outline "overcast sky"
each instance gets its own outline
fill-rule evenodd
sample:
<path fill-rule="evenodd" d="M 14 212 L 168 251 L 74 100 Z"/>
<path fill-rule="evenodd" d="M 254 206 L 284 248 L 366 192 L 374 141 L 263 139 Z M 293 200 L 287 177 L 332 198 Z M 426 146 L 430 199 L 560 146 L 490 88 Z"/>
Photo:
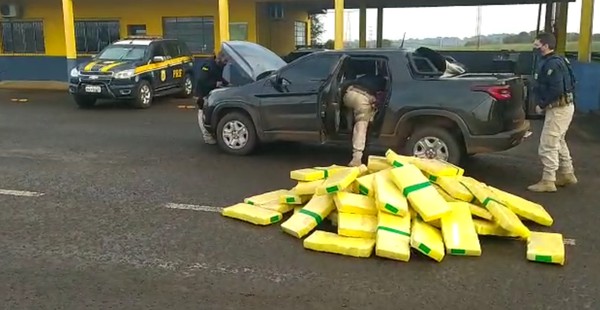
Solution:
<path fill-rule="evenodd" d="M 477 7 L 445 7 L 441 8 L 418 8 L 396 9 L 384 9 L 384 39 L 401 39 L 404 32 L 406 32 L 406 38 L 449 37 L 468 37 L 476 35 Z M 508 33 L 516 33 L 522 31 L 531 31 L 535 29 L 537 24 L 538 5 L 512 5 L 508 6 L 492 6 L 482 7 L 481 24 L 481 34 Z M 569 4 L 568 19 L 568 32 L 579 32 L 579 26 L 581 11 L 581 0 Z M 359 15 L 358 10 L 347 10 L 345 25 L 350 34 L 350 38 L 344 38 L 348 40 L 358 40 L 358 33 Z M 375 40 L 376 32 L 377 10 L 369 9 L 367 13 L 367 35 L 369 39 Z M 331 10 L 323 19 L 325 26 L 325 32 L 321 38 L 325 41 L 334 37 L 334 14 Z M 600 0 L 595 0 L 595 12 L 594 21 L 596 32 L 600 32 Z M 542 9 L 542 29 L 543 27 L 544 9 Z M 431 19 L 438 22 L 430 23 Z"/>

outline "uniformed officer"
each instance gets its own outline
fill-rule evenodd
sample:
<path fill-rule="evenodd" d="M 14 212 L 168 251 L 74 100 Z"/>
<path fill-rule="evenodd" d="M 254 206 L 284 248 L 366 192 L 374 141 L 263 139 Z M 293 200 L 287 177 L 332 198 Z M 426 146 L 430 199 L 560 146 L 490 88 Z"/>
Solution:
<path fill-rule="evenodd" d="M 353 148 L 352 155 L 352 159 L 348 166 L 361 166 L 363 154 L 365 147 L 369 123 L 372 121 L 376 111 L 377 93 L 385 88 L 386 79 L 380 75 L 366 75 L 359 78 L 344 82 L 341 86 L 341 90 L 343 97 L 344 105 L 353 110 L 354 122 L 352 138 L 352 144 Z"/>
<path fill-rule="evenodd" d="M 553 192 L 557 190 L 556 186 L 565 186 L 577 183 L 577 179 L 575 175 L 571 156 L 565 138 L 574 114 L 574 106 L 573 93 L 575 89 L 575 79 L 570 64 L 567 59 L 558 55 L 554 51 L 556 44 L 556 38 L 551 33 L 541 33 L 536 36 L 533 46 L 539 55 L 539 59 L 534 76 L 536 82 L 533 91 L 537 101 L 536 110 L 538 114 L 546 113 L 540 141 L 538 152 L 544 167 L 541 181 L 528 187 L 529 191 L 540 192 Z"/>
<path fill-rule="evenodd" d="M 223 78 L 223 69 L 227 63 L 226 58 L 222 53 L 219 53 L 210 60 L 205 63 L 201 68 L 197 83 L 196 92 L 198 98 L 196 102 L 198 106 L 198 121 L 205 143 L 210 144 L 216 144 L 214 137 L 203 127 L 203 114 L 202 110 L 205 97 L 215 88 L 228 85 L 228 81 Z"/>

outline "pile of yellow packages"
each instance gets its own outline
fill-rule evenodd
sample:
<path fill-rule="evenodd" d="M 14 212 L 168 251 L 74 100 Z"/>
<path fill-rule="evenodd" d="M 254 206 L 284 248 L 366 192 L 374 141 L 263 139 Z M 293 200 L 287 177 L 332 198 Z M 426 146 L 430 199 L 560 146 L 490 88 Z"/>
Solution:
<path fill-rule="evenodd" d="M 367 166 L 355 167 L 336 166 L 307 168 L 291 171 L 289 176 L 298 184 L 291 189 L 281 189 L 247 198 L 243 202 L 223 209 L 222 215 L 259 225 L 269 225 L 281 222 L 287 212 L 293 214 L 280 225 L 284 232 L 299 239 L 306 237 L 302 244 L 308 249 L 357 257 L 370 257 L 375 249 L 375 255 L 384 258 L 408 262 L 412 249 L 440 263 L 446 255 L 469 256 L 480 256 L 482 252 L 479 236 L 494 236 L 524 240 L 527 245 L 526 258 L 531 261 L 564 265 L 565 255 L 562 234 L 532 231 L 522 222 L 529 221 L 545 226 L 551 226 L 554 220 L 541 205 L 485 184 L 464 175 L 463 169 L 442 161 L 401 156 L 389 149 L 384 156 L 369 156 Z M 319 225 L 328 218 L 337 229 L 337 234 L 318 229 Z"/>

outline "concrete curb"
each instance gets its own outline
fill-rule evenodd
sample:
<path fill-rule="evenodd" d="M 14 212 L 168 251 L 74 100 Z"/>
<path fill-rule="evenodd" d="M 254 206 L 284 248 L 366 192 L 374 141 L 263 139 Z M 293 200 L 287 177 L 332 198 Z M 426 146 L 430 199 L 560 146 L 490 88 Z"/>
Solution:
<path fill-rule="evenodd" d="M 68 89 L 68 82 L 48 81 L 0 81 L 0 89 L 25 90 L 44 90 L 67 91 Z"/>

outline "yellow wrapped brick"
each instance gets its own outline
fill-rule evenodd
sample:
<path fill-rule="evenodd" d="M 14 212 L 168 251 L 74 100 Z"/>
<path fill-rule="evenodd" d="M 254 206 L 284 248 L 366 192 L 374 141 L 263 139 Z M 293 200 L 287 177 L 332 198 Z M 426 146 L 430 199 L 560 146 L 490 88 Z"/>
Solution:
<path fill-rule="evenodd" d="M 291 171 L 290 172 L 290 179 L 298 181 L 309 182 L 318 180 L 325 179 L 326 177 L 327 170 L 323 169 L 307 168 L 302 168 L 304 169 L 299 169 Z"/>
<path fill-rule="evenodd" d="M 316 191 L 316 188 L 324 182 L 324 180 L 317 180 L 315 181 L 305 182 L 299 181 L 295 187 L 291 190 L 297 195 L 314 195 Z"/>
<path fill-rule="evenodd" d="M 393 167 L 400 167 L 407 164 L 411 164 L 412 162 L 416 160 L 416 157 L 412 157 L 400 155 L 390 149 L 388 149 L 385 154 L 386 159 L 389 164 Z"/>
<path fill-rule="evenodd" d="M 541 232 L 532 232 L 527 242 L 527 259 L 535 262 L 550 263 L 564 265 L 565 261 L 565 248 L 562 234 Z"/>
<path fill-rule="evenodd" d="M 522 222 L 516 214 L 496 199 L 495 194 L 489 189 L 482 184 L 468 183 L 470 184 L 465 183 L 483 207 L 487 209 L 492 215 L 494 219 L 502 228 L 519 236 L 525 239 L 529 237 L 530 231 Z"/>
<path fill-rule="evenodd" d="M 367 167 L 370 172 L 375 172 L 387 169 L 392 168 L 392 167 L 388 162 L 386 157 L 370 155 L 368 158 Z"/>
<path fill-rule="evenodd" d="M 441 220 L 441 226 L 442 234 L 447 254 L 453 255 L 474 256 L 481 256 L 481 248 L 478 236 L 476 232 L 468 203 L 464 202 L 450 202 L 449 204 L 452 210 L 451 212 L 443 216 Z"/>
<path fill-rule="evenodd" d="M 360 172 L 360 169 L 356 167 L 348 168 L 341 171 L 337 172 L 333 175 L 325 180 L 326 181 L 317 188 L 315 194 L 318 195 L 322 195 L 334 193 L 345 189 L 352 184 L 352 183 L 358 176 Z"/>
<path fill-rule="evenodd" d="M 349 213 L 369 215 L 377 215 L 377 210 L 374 199 L 368 196 L 345 192 L 337 192 L 334 196 L 334 201 L 337 208 L 338 212 L 343 213 Z"/>
<path fill-rule="evenodd" d="M 283 214 L 287 213 L 293 210 L 294 210 L 294 205 L 287 204 L 283 203 L 271 203 L 267 204 L 261 205 L 258 207 L 262 208 L 279 212 Z"/>
<path fill-rule="evenodd" d="M 260 225 L 264 226 L 272 224 L 279 222 L 282 218 L 282 213 L 271 210 L 266 209 L 252 205 L 244 203 L 239 203 L 237 204 L 223 208 L 221 213 L 223 216 L 232 218 L 248 222 L 256 225 Z"/>
<path fill-rule="evenodd" d="M 433 186 L 442 197 L 448 202 L 453 202 L 458 200 L 454 198 L 440 187 L 440 186 L 436 184 L 432 184 Z"/>
<path fill-rule="evenodd" d="M 436 228 L 424 222 L 418 218 L 413 220 L 411 232 L 411 247 L 414 248 L 423 254 L 433 259 L 438 262 L 442 261 L 445 255 L 445 251 L 443 239 L 441 232 Z"/>
<path fill-rule="evenodd" d="M 285 194 L 289 191 L 284 189 L 280 189 L 257 195 L 255 195 L 244 199 L 244 203 L 245 203 L 258 206 L 266 204 L 278 203 L 279 201 L 280 196 Z"/>
<path fill-rule="evenodd" d="M 294 190 L 290 190 L 279 197 L 279 203 L 282 203 L 296 205 L 300 205 L 304 204 L 308 201 L 309 201 L 312 196 L 313 195 L 300 195 L 296 194 Z"/>
<path fill-rule="evenodd" d="M 368 215 L 346 213 L 338 212 L 338 220 L 337 224 L 338 230 L 338 235 L 342 236 L 362 238 L 375 239 L 378 221 L 376 216 Z"/>
<path fill-rule="evenodd" d="M 391 179 L 390 172 L 380 173 L 375 175 L 374 183 L 375 199 L 376 205 L 379 210 L 396 215 L 405 216 L 408 214 L 408 202 L 400 190 Z"/>
<path fill-rule="evenodd" d="M 293 215 L 281 225 L 283 231 L 297 238 L 301 238 L 310 232 L 326 218 L 335 208 L 332 197 L 329 195 L 315 195 L 303 208 Z"/>
<path fill-rule="evenodd" d="M 326 167 L 316 167 L 313 169 L 322 170 L 325 172 L 325 178 L 327 178 L 339 172 L 349 168 L 350 167 L 345 166 L 333 165 Z M 366 170 L 366 165 L 364 169 Z"/>
<path fill-rule="evenodd" d="M 410 216 L 401 217 L 383 212 L 379 212 L 378 219 L 378 223 L 376 237 L 376 242 L 375 251 L 377 256 L 390 259 L 408 262 L 410 258 L 410 242 L 411 220 Z"/>
<path fill-rule="evenodd" d="M 338 254 L 361 258 L 367 258 L 371 256 L 375 243 L 375 239 L 369 239 L 349 237 L 340 236 L 333 233 L 317 230 L 303 241 L 304 248 L 316 251 Z"/>
<path fill-rule="evenodd" d="M 486 209 L 476 205 L 472 203 L 468 203 L 470 210 L 472 215 L 483 219 L 489 220 L 493 220 L 493 217 L 491 213 L 487 210 Z"/>
<path fill-rule="evenodd" d="M 478 219 L 473 219 L 474 227 L 478 235 L 496 236 L 501 237 L 509 237 L 513 238 L 519 236 L 514 233 L 507 231 L 502 228 L 496 223 L 491 221 Z"/>
<path fill-rule="evenodd" d="M 433 220 L 429 222 L 427 222 L 427 223 L 436 228 L 440 229 L 442 228 L 441 219 L 435 219 L 437 220 Z M 420 219 L 422 220 L 421 217 Z"/>
<path fill-rule="evenodd" d="M 451 210 L 448 204 L 432 185 L 429 180 L 425 177 L 419 169 L 413 165 L 404 165 L 404 166 L 392 169 L 390 177 L 410 203 L 411 207 L 417 211 L 424 221 L 429 222 L 440 218 Z"/>
<path fill-rule="evenodd" d="M 553 219 L 549 213 L 539 204 L 530 201 L 523 198 L 490 186 L 488 187 L 497 195 L 498 199 L 506 205 L 512 211 L 519 216 L 544 226 L 551 226 L 553 223 Z"/>
<path fill-rule="evenodd" d="M 431 176 L 439 177 L 444 176 L 462 176 L 464 173 L 464 169 L 447 162 L 442 161 L 435 159 L 416 158 L 412 162 L 415 166 L 424 172 Z"/>
<path fill-rule="evenodd" d="M 453 177 L 442 176 L 438 177 L 431 175 L 429 177 L 430 180 L 439 186 L 447 193 L 452 197 L 456 199 L 461 201 L 470 202 L 474 200 L 473 194 L 469 191 L 467 187 L 461 183 L 459 178 Z"/>

